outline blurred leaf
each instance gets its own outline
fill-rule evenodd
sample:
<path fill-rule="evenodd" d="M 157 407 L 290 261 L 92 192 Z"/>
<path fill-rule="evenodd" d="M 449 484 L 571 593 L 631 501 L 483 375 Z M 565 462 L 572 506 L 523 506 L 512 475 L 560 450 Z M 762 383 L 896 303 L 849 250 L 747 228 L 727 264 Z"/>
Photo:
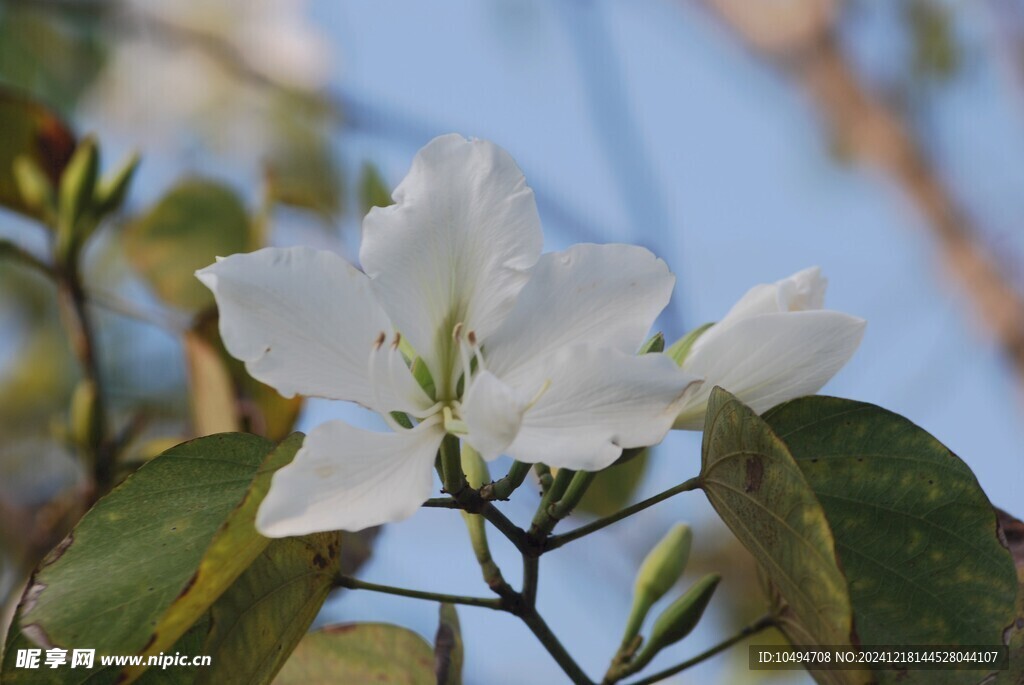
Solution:
<path fill-rule="evenodd" d="M 759 416 L 723 389 L 715 387 L 710 396 L 703 439 L 701 481 L 710 503 L 740 541 L 755 557 L 768 577 L 778 588 L 786 606 L 779 625 L 794 645 L 850 645 L 853 639 L 853 619 L 846 581 L 837 564 L 834 539 L 822 508 L 786 446 Z M 862 671 L 820 671 L 811 673 L 821 683 L 856 683 L 868 681 L 870 673 Z"/>
<path fill-rule="evenodd" d="M 405 628 L 383 623 L 359 623 L 326 627 L 305 636 L 274 682 L 277 685 L 334 685 L 338 683 L 375 683 L 381 685 L 435 685 L 437 681 L 434 670 L 434 654 L 429 644 L 419 635 Z"/>
<path fill-rule="evenodd" d="M 363 216 L 374 207 L 386 207 L 392 204 L 391 194 L 387 184 L 377 168 L 372 162 L 366 161 L 363 165 L 361 172 L 359 187 L 360 206 Z"/>
<path fill-rule="evenodd" d="M 64 8 L 57 3 L 38 3 L 39 7 L 33 7 L 32 3 L 6 4 L 0 8 L 0 80 L 46 99 L 67 112 L 91 84 L 103 66 L 105 55 L 102 42 L 96 34 L 96 29 L 103 18 L 105 3 L 66 3 Z"/>
<path fill-rule="evenodd" d="M 313 211 L 328 219 L 338 216 L 342 208 L 343 178 L 334 155 L 331 140 L 321 125 L 316 112 L 310 112 L 288 100 L 277 118 L 278 124 L 275 130 L 279 137 L 265 164 L 268 198 L 275 202 Z"/>
<path fill-rule="evenodd" d="M 202 436 L 225 432 L 237 431 L 241 428 L 236 405 L 236 396 L 234 384 L 220 353 L 197 333 L 193 331 L 185 331 L 182 340 L 189 382 L 193 429 L 196 436 Z"/>
<path fill-rule="evenodd" d="M 199 653 L 212 656 L 211 666 L 197 670 L 196 684 L 244 683 L 254 685 L 271 682 L 304 636 L 327 598 L 339 569 L 341 534 L 334 532 L 274 540 L 212 607 L 210 613 L 212 628 Z M 331 682 L 356 682 L 335 679 Z"/>
<path fill-rule="evenodd" d="M 0 204 L 10 209 L 33 216 L 34 212 L 25 203 L 17 187 L 14 172 L 14 163 L 21 155 L 31 159 L 43 170 L 55 188 L 75 148 L 75 136 L 54 112 L 22 95 L 7 89 L 0 88 Z"/>
<path fill-rule="evenodd" d="M 436 682 L 440 685 L 462 685 L 462 674 L 464 659 L 464 647 L 459 619 L 456 608 L 453 604 L 443 603 L 440 607 L 440 620 L 435 639 L 435 646 L 434 650 L 435 658 Z"/>
<path fill-rule="evenodd" d="M 786 443 L 823 507 L 836 539 L 836 549 L 849 585 L 858 634 L 862 644 L 971 645 L 999 644 L 1004 628 L 1012 622 L 1017 583 L 1012 557 L 998 538 L 995 512 L 968 466 L 931 435 L 899 415 L 869 404 L 831 397 L 807 397 L 787 402 L 765 413 L 764 419 Z M 891 671 L 880 671 L 883 682 L 918 683 L 961 683 L 965 673 L 953 671 Z"/>
<path fill-rule="evenodd" d="M 646 473 L 649 459 L 649 451 L 645 449 L 637 456 L 627 461 L 614 464 L 597 474 L 575 511 L 602 517 L 615 513 L 631 502 Z"/>
<path fill-rule="evenodd" d="M 199 317 L 190 335 L 194 336 L 194 349 L 186 349 L 186 355 L 195 354 L 204 355 L 202 360 L 189 361 L 190 365 L 196 363 L 195 373 L 221 373 L 212 371 L 217 360 L 227 372 L 232 384 L 232 395 L 235 406 L 233 413 L 236 421 L 241 421 L 242 430 L 264 436 L 276 442 L 290 434 L 299 415 L 304 399 L 300 396 L 285 399 L 275 389 L 258 381 L 250 376 L 243 363 L 232 357 L 224 347 L 219 333 L 217 312 L 213 309 Z M 215 391 L 221 394 L 218 399 L 199 397 L 198 393 L 214 390 L 214 386 L 223 382 L 223 378 L 216 380 L 192 375 L 194 409 L 198 414 L 201 404 L 213 411 L 225 411 L 226 389 L 222 385 Z M 201 430 L 200 417 L 196 415 L 196 431 Z M 216 359 L 206 353 L 216 350 Z M 222 414 L 219 421 L 223 421 L 226 414 Z"/>
<path fill-rule="evenodd" d="M 143 466 L 92 508 L 64 541 L 40 563 L 23 597 L 19 613 L 22 630 L 37 644 L 70 647 L 88 645 L 101 654 L 129 654 L 165 649 L 171 646 L 267 543 L 252 527 L 253 501 L 269 474 L 263 471 L 251 496 L 246 493 L 271 446 L 268 441 L 247 434 L 227 434 L 198 439 L 178 446 Z M 270 456 L 284 458 L 284 447 Z"/>
<path fill-rule="evenodd" d="M 134 266 L 164 302 L 186 310 L 199 310 L 214 304 L 211 292 L 195 278 L 194 272 L 214 262 L 216 258 L 246 251 L 250 246 L 250 222 L 244 206 L 233 190 L 217 182 L 200 179 L 189 179 L 180 182 L 143 216 L 129 226 L 125 234 L 127 255 Z"/>

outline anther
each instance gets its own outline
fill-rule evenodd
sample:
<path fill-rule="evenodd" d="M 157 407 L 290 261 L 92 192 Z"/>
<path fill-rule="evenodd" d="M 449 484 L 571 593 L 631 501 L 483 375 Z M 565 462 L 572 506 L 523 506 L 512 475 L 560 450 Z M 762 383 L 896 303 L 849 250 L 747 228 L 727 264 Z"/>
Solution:
<path fill-rule="evenodd" d="M 454 341 L 459 342 L 461 338 L 461 333 L 463 326 L 463 322 L 458 322 L 455 326 L 453 330 L 452 336 Z"/>
<path fill-rule="evenodd" d="M 467 339 L 471 347 L 475 347 L 477 343 L 477 337 L 475 331 L 471 330 L 467 335 Z"/>
<path fill-rule="evenodd" d="M 401 343 L 401 333 L 396 331 L 391 345 L 392 350 L 398 349 Z"/>
<path fill-rule="evenodd" d="M 378 335 L 373 345 L 374 349 L 379 350 L 383 345 L 387 337 L 385 332 L 381 331 Z"/>

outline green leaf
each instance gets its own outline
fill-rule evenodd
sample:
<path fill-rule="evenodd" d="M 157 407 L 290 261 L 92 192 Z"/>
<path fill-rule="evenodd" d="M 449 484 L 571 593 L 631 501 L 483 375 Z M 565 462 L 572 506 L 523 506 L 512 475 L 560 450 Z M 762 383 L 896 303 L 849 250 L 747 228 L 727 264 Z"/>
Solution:
<path fill-rule="evenodd" d="M 364 215 L 375 207 L 386 207 L 392 205 L 391 193 L 378 168 L 373 163 L 366 161 L 363 165 L 360 178 L 359 189 L 360 206 Z"/>
<path fill-rule="evenodd" d="M 749 552 L 754 556 L 772 583 L 777 587 L 784 605 L 779 626 L 793 643 L 804 645 L 849 645 L 853 640 L 853 623 L 850 600 L 845 579 L 837 564 L 834 539 L 822 508 L 786 446 L 757 414 L 723 389 L 716 387 L 710 396 L 703 436 L 701 483 L 714 509 Z M 870 673 L 850 671 L 821 671 L 812 674 L 822 683 L 864 682 Z"/>
<path fill-rule="evenodd" d="M 859 636 L 862 644 L 977 645 L 999 644 L 1004 628 L 1012 622 L 1017 583 L 1012 557 L 997 536 L 996 513 L 967 465 L 937 440 L 905 418 L 874 405 L 831 397 L 806 397 L 770 409 L 764 417 L 789 448 L 825 510 L 835 538 L 838 555 L 847 578 Z M 901 683 L 963 683 L 963 672 L 909 671 L 898 674 Z M 886 681 L 893 682 L 897 672 L 885 671 Z"/>
<path fill-rule="evenodd" d="M 151 654 L 166 650 L 169 644 L 191 626 L 196 620 L 249 566 L 271 541 L 255 530 L 255 519 L 258 508 L 269 489 L 272 476 L 278 469 L 290 462 L 302 443 L 304 436 L 298 432 L 284 441 L 265 457 L 241 500 L 220 526 L 203 555 L 202 559 L 186 587 L 165 612 L 154 630 L 155 640 L 144 653 Z"/>
<path fill-rule="evenodd" d="M 439 685 L 462 685 L 462 674 L 464 659 L 464 646 L 459 619 L 456 608 L 453 604 L 443 603 L 440 607 L 440 620 L 435 639 L 435 660 L 436 680 Z"/>
<path fill-rule="evenodd" d="M 31 216 L 38 216 L 38 210 L 29 206 L 19 191 L 14 173 L 14 165 L 17 159 L 23 156 L 33 161 L 45 174 L 51 184 L 55 188 L 75 149 L 75 136 L 57 115 L 45 107 L 19 94 L 0 87 L 0 205 Z"/>
<path fill-rule="evenodd" d="M 96 648 L 98 654 L 129 654 L 167 650 L 265 546 L 266 541 L 255 533 L 251 522 L 261 490 L 266 487 L 275 461 L 284 461 L 297 441 L 289 441 L 263 462 L 272 444 L 260 438 L 244 434 L 224 434 L 195 440 L 171 449 L 145 465 L 95 505 L 68 536 L 37 568 L 21 602 L 20 627 L 36 644 L 69 648 L 86 645 Z M 264 468 L 249 495 L 250 484 L 262 464 Z"/>
<path fill-rule="evenodd" d="M 997 509 L 1002 536 L 1006 541 L 1015 563 L 1018 583 L 1014 620 L 1006 628 L 1003 634 L 1003 642 L 1009 646 L 1009 668 L 999 673 L 990 685 L 1019 685 L 1024 679 L 1024 523 L 1007 513 Z"/>
<path fill-rule="evenodd" d="M 244 205 L 231 189 L 219 183 L 201 179 L 188 179 L 177 184 L 147 213 L 127 228 L 125 246 L 129 260 L 164 302 L 186 310 L 197 310 L 213 305 L 212 293 L 194 277 L 194 272 L 214 262 L 215 258 L 246 251 L 250 246 L 250 222 Z"/>
<path fill-rule="evenodd" d="M 333 685 L 337 683 L 374 683 L 380 685 L 435 685 L 434 654 L 429 644 L 419 635 L 407 629 L 385 623 L 361 623 L 325 627 L 304 637 L 275 680 L 275 685 Z"/>
<path fill-rule="evenodd" d="M 339 572 L 341 533 L 322 533 L 307 536 L 274 540 L 251 566 L 220 598 L 210 610 L 211 630 L 200 652 L 212 656 L 211 666 L 197 670 L 196 685 L 234 682 L 255 685 L 271 682 L 308 630 L 332 588 L 334 579 Z"/>
<path fill-rule="evenodd" d="M 596 475 L 575 511 L 586 513 L 601 517 L 617 512 L 631 502 L 646 474 L 649 458 L 649 451 L 645 448 L 638 456 L 620 463 L 616 463 L 600 472 Z"/>
<path fill-rule="evenodd" d="M 16 626 L 12 626 L 6 640 L 5 652 L 0 670 L 0 682 L 4 685 L 113 685 L 122 683 L 120 666 L 102 666 L 98 657 L 94 658 L 93 668 L 87 669 L 81 666 L 70 667 L 72 652 L 67 652 L 68 663 L 56 669 L 46 668 L 27 669 L 16 667 L 17 650 L 22 649 L 39 649 L 39 647 L 27 639 Z M 136 685 L 192 685 L 198 667 L 179 667 L 163 669 L 154 666 L 136 681 Z M 209 629 L 209 622 L 204 619 L 199 622 L 183 636 L 167 653 L 171 654 L 194 655 L 202 654 L 202 642 Z M 41 665 L 45 658 L 45 651 L 40 658 Z"/>

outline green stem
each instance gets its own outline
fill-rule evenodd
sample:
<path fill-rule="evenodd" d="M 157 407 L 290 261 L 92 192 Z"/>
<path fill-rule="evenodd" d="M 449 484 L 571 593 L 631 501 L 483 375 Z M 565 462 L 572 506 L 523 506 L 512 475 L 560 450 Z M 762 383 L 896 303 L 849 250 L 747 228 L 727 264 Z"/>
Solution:
<path fill-rule="evenodd" d="M 462 505 L 455 499 L 451 497 L 438 497 L 436 498 L 431 498 L 425 501 L 421 506 L 428 508 L 462 509 Z"/>
<path fill-rule="evenodd" d="M 467 482 L 462 467 L 459 440 L 454 436 L 449 434 L 444 437 L 440 447 L 440 460 L 443 486 L 445 491 L 457 499 L 462 492 L 467 488 Z"/>
<path fill-rule="evenodd" d="M 489 502 L 484 502 L 480 507 L 478 512 L 493 525 L 523 554 L 527 556 L 539 556 L 539 549 L 532 544 L 526 532 L 517 526 Z"/>
<path fill-rule="evenodd" d="M 523 555 L 523 583 L 522 594 L 525 602 L 531 606 L 535 606 L 539 579 L 539 557 L 535 556 L 529 556 Z"/>
<path fill-rule="evenodd" d="M 350 576 L 340 575 L 335 580 L 335 586 L 356 590 L 364 590 L 418 599 L 486 608 L 494 610 L 503 610 L 502 600 L 497 598 L 482 598 L 421 591 L 391 586 L 365 582 Z"/>
<path fill-rule="evenodd" d="M 507 500 L 516 489 L 522 485 L 532 466 L 531 464 L 518 461 L 514 461 L 506 475 L 497 481 L 481 488 L 481 496 L 489 500 Z"/>
<path fill-rule="evenodd" d="M 575 685 L 595 685 L 569 654 L 534 607 L 529 606 L 524 608 L 517 614 L 528 627 Z"/>
<path fill-rule="evenodd" d="M 545 553 L 597 531 L 665 500 L 677 494 L 694 490 L 701 487 L 701 481 L 699 477 L 694 477 L 681 484 L 640 502 L 625 508 L 614 514 L 597 520 L 566 533 L 548 538 L 544 546 Z"/>
<path fill-rule="evenodd" d="M 576 472 L 565 468 L 559 469 L 551 486 L 545 490 L 540 504 L 532 522 L 529 534 L 536 539 L 541 539 L 549 533 L 556 522 L 551 516 L 549 512 L 552 505 L 560 500 L 572 481 Z"/>
<path fill-rule="evenodd" d="M 766 615 L 753 623 L 743 628 L 740 632 L 724 641 L 677 665 L 628 684 L 626 685 L 653 685 L 667 678 L 702 662 L 714 656 L 746 638 L 775 625 L 775 619 L 774 615 Z M 615 680 L 605 680 L 604 685 L 608 685 Z"/>
<path fill-rule="evenodd" d="M 560 500 L 549 508 L 550 517 L 557 522 L 567 517 L 577 506 L 596 476 L 597 472 L 580 471 L 575 474 L 566 491 Z"/>
<path fill-rule="evenodd" d="M 72 350 L 81 368 L 85 380 L 93 384 L 95 391 L 95 405 L 96 419 L 102 428 L 98 431 L 95 443 L 85 446 L 93 472 L 94 488 L 93 496 L 96 500 L 103 495 L 112 487 L 115 474 L 113 455 L 106 443 L 107 428 L 106 421 L 106 395 L 100 377 L 94 342 L 94 335 L 77 266 L 73 264 L 57 272 L 58 300 L 62 321 L 67 331 Z"/>

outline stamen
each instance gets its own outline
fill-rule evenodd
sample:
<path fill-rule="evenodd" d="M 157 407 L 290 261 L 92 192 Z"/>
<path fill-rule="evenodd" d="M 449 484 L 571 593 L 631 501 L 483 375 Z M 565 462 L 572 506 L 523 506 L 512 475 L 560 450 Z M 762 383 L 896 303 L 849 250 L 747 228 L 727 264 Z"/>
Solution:
<path fill-rule="evenodd" d="M 527 404 L 523 411 L 524 413 L 537 404 L 542 397 L 548 390 L 551 387 L 552 383 L 550 379 L 545 379 L 545 380 L 537 392 Z"/>
<path fill-rule="evenodd" d="M 441 416 L 439 411 L 446 403 L 439 401 L 430 407 L 416 412 L 405 412 L 410 416 L 425 421 L 434 417 L 435 416 Z"/>
<path fill-rule="evenodd" d="M 396 331 L 392 342 L 391 346 L 393 350 L 397 350 L 401 343 L 402 337 L 400 332 Z"/>
<path fill-rule="evenodd" d="M 381 400 L 380 389 L 376 373 L 377 356 L 387 337 L 384 331 L 381 331 L 371 348 L 367 365 L 368 371 L 368 375 L 371 388 L 371 397 L 375 408 L 380 408 L 383 404 Z M 407 429 L 403 428 L 386 410 L 379 412 L 382 417 L 390 428 L 396 432 L 400 432 Z M 389 372 L 391 359 L 389 354 Z"/>
<path fill-rule="evenodd" d="M 446 405 L 442 411 L 445 430 L 449 433 L 455 435 L 467 435 L 469 431 L 467 425 L 461 420 L 454 418 L 451 408 Z"/>

